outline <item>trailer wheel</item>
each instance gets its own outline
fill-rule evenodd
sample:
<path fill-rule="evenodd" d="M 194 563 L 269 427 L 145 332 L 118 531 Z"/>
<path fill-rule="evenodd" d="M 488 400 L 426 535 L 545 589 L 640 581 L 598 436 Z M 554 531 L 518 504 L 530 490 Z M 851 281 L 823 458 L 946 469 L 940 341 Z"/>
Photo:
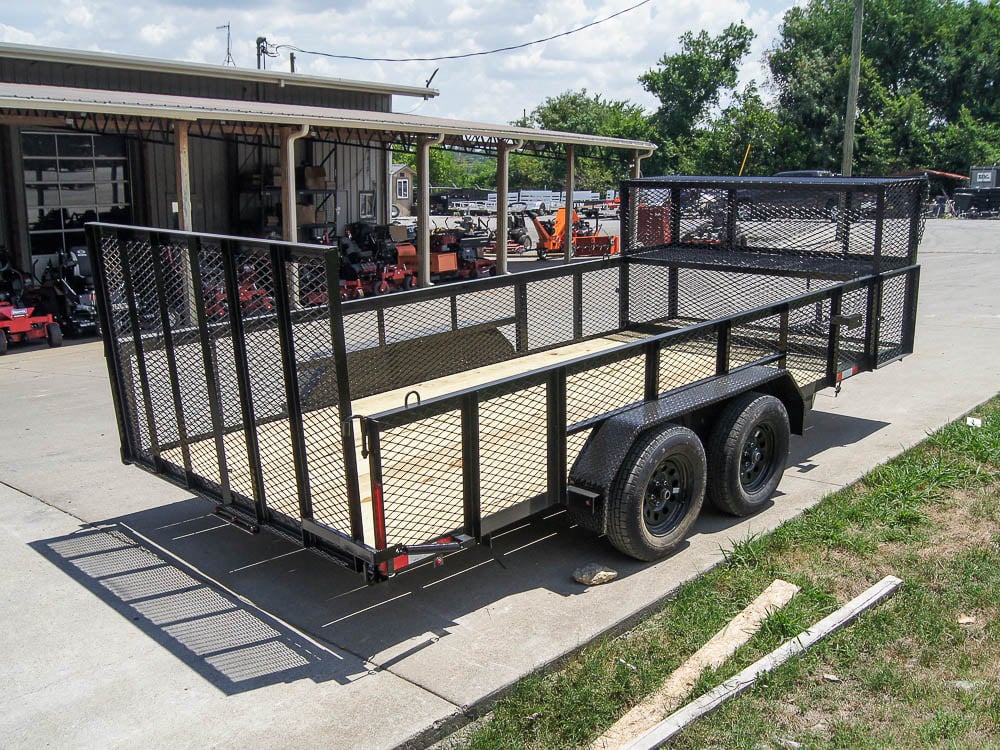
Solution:
<path fill-rule="evenodd" d="M 62 345 L 63 341 L 63 336 L 62 331 L 58 323 L 46 323 L 46 338 L 47 342 L 50 347 L 58 347 Z"/>
<path fill-rule="evenodd" d="M 700 440 L 693 431 L 678 425 L 669 425 L 664 429 L 639 439 L 629 452 L 612 487 L 609 499 L 608 538 L 618 550 L 637 559 L 649 561 L 664 557 L 683 541 L 697 517 L 703 502 L 706 483 L 706 456 Z"/>
<path fill-rule="evenodd" d="M 8 347 L 8 343 L 6 331 L 0 328 L 0 355 L 6 354 Z"/>
<path fill-rule="evenodd" d="M 548 250 L 541 245 L 539 245 L 537 251 L 537 256 L 539 260 L 546 260 L 548 256 Z"/>
<path fill-rule="evenodd" d="M 404 290 L 410 290 L 414 289 L 417 285 L 417 283 L 415 275 L 408 275 L 404 277 L 403 286 Z"/>
<path fill-rule="evenodd" d="M 707 493 L 710 502 L 719 510 L 738 516 L 748 516 L 762 509 L 776 489 L 785 467 L 789 450 L 790 430 L 787 412 L 783 403 L 773 396 L 751 391 L 729 403 L 718 419 L 708 442 L 708 459 L 709 465 Z"/>

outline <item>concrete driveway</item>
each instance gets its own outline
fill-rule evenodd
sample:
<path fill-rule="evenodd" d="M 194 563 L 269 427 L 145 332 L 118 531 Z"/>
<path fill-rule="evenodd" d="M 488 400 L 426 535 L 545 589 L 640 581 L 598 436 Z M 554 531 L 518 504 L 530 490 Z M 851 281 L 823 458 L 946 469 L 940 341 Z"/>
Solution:
<path fill-rule="evenodd" d="M 288 747 L 311 742 L 334 748 L 379 748 L 424 744 L 530 672 L 647 613 L 679 584 L 717 563 L 729 543 L 774 527 L 1000 391 L 1000 222 L 929 221 L 921 250 L 923 269 L 916 354 L 883 370 L 849 379 L 839 397 L 822 392 L 804 438 L 793 438 L 792 457 L 773 506 L 754 518 L 738 521 L 706 511 L 685 548 L 654 566 L 623 558 L 604 541 L 570 526 L 558 515 L 506 532 L 492 547 L 452 556 L 442 570 L 419 570 L 373 588 L 331 562 L 268 532 L 251 536 L 211 515 L 212 504 L 118 461 L 118 439 L 101 346 L 88 341 L 58 349 L 17 348 L 0 360 L 3 449 L 0 453 L 0 565 L 3 647 L 0 734 L 6 747 L 172 747 L 201 746 Z M 571 581 L 572 569 L 589 560 L 607 563 L 622 573 L 614 583 L 589 590 Z"/>

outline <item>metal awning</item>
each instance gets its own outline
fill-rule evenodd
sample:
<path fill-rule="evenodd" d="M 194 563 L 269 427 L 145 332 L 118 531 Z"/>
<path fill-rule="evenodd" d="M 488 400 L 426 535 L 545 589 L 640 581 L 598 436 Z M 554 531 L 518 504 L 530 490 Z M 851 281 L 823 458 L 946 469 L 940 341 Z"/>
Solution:
<path fill-rule="evenodd" d="M 523 141 L 526 150 L 548 150 L 556 144 L 652 152 L 656 145 L 644 141 L 396 113 L 271 103 L 27 84 L 0 83 L 0 120 L 27 121 L 98 131 L 169 137 L 171 120 L 191 122 L 191 133 L 197 135 L 266 133 L 278 126 L 306 126 L 335 134 L 338 141 L 368 143 L 410 143 L 413 137 L 421 135 L 444 136 L 443 143 L 455 147 L 473 149 L 492 149 L 499 144 Z"/>

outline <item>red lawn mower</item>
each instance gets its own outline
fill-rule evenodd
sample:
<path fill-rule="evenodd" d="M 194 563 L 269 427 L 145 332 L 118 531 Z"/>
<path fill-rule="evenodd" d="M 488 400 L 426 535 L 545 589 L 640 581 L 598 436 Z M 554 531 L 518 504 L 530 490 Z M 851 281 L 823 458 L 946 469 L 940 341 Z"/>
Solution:
<path fill-rule="evenodd" d="M 21 295 L 24 288 L 23 278 L 19 272 L 13 268 L 5 255 L 0 255 L 0 355 L 5 354 L 10 344 L 16 343 L 45 340 L 51 347 L 60 346 L 63 338 L 61 329 L 51 314 L 35 315 L 35 308 L 23 305 Z"/>

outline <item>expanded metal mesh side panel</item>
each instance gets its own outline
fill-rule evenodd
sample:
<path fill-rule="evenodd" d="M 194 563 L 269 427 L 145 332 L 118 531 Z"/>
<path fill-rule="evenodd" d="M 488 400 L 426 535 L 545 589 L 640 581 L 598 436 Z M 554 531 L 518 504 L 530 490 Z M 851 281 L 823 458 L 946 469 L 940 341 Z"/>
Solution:
<path fill-rule="evenodd" d="M 389 344 L 440 333 L 445 333 L 451 330 L 451 310 L 448 298 L 440 298 L 387 308 L 384 312 L 385 324 L 384 341 Z"/>
<path fill-rule="evenodd" d="M 254 490 L 237 378 L 237 370 L 231 321 L 226 300 L 226 285 L 223 272 L 223 253 L 218 243 L 207 242 L 201 246 L 198 258 L 198 266 L 201 279 L 204 313 L 210 332 L 211 356 L 215 366 L 215 386 L 218 392 L 223 444 L 233 502 L 248 511 L 254 511 Z"/>
<path fill-rule="evenodd" d="M 841 371 L 854 366 L 863 366 L 867 361 L 865 336 L 868 324 L 868 311 L 869 291 L 866 286 L 843 294 L 841 305 L 841 315 L 849 317 L 859 316 L 860 323 L 857 327 L 849 328 L 845 326 L 840 328 L 840 334 L 837 369 Z"/>
<path fill-rule="evenodd" d="M 678 272 L 677 316 L 684 319 L 703 321 L 734 315 L 759 307 L 775 303 L 791 297 L 831 286 L 836 282 L 805 279 L 795 277 L 682 268 Z"/>
<path fill-rule="evenodd" d="M 710 331 L 696 332 L 672 337 L 661 344 L 660 361 L 658 372 L 660 394 L 668 391 L 716 375 L 716 332 Z"/>
<path fill-rule="evenodd" d="M 907 257 L 913 263 L 923 224 L 919 206 L 925 183 L 921 180 L 849 179 L 666 177 L 628 181 L 623 184 L 624 253 L 660 252 L 668 248 L 675 256 L 687 250 L 684 261 L 749 266 L 760 262 L 805 270 L 811 268 L 848 277 L 871 271 L 880 256 L 884 267 L 899 267 Z"/>
<path fill-rule="evenodd" d="M 454 298 L 443 289 L 440 297 L 408 303 L 395 301 L 381 310 L 352 310 L 350 306 L 345 309 L 344 322 L 352 396 L 357 399 L 507 360 L 516 355 L 514 325 L 499 323 L 514 316 L 514 293 L 512 287 L 458 294 Z"/>
<path fill-rule="evenodd" d="M 827 353 L 830 331 L 831 300 L 826 299 L 790 309 L 789 316 L 786 369 L 790 371 L 800 387 L 819 381 L 826 377 Z"/>
<path fill-rule="evenodd" d="M 656 320 L 664 320 L 671 317 L 671 311 L 669 290 L 670 280 L 670 269 L 663 266 L 646 266 L 634 264 L 628 268 L 628 281 L 629 323 L 644 323 Z"/>
<path fill-rule="evenodd" d="M 573 330 L 573 284 L 571 276 L 564 276 L 555 278 L 534 281 L 527 283 L 527 344 L 529 350 L 541 348 L 572 341 L 574 337 Z"/>
<path fill-rule="evenodd" d="M 909 282 L 909 276 L 901 275 L 884 279 L 882 290 L 882 299 L 878 353 L 878 365 L 881 366 L 903 355 L 903 346 L 905 313 Z"/>
<path fill-rule="evenodd" d="M 424 543 L 462 526 L 464 522 L 463 490 L 462 422 L 460 411 L 451 411 L 381 432 L 381 457 L 386 539 L 388 545 Z"/>
<path fill-rule="evenodd" d="M 927 193 L 926 186 L 916 183 L 906 183 L 888 187 L 885 193 L 884 228 L 882 251 L 886 256 L 908 259 L 912 262 L 916 262 L 915 251 L 922 237 L 925 224 L 925 218 L 921 209 Z"/>
<path fill-rule="evenodd" d="M 547 435 L 546 388 L 544 384 L 501 395 L 491 396 L 489 391 L 485 392 L 479 406 L 479 421 L 481 513 L 484 517 L 545 492 L 547 484 Z"/>
<path fill-rule="evenodd" d="M 100 238 L 103 273 L 110 301 L 110 305 L 107 314 L 111 324 L 111 330 L 105 332 L 120 366 L 119 376 L 122 380 L 121 407 L 123 419 L 127 426 L 127 435 L 122 437 L 130 442 L 130 447 L 136 456 L 148 461 L 152 460 L 148 433 L 144 442 L 141 438 L 145 428 L 140 429 L 140 424 L 145 418 L 145 411 L 142 401 L 142 387 L 135 354 L 122 267 L 123 243 L 112 235 L 102 234 Z"/>
<path fill-rule="evenodd" d="M 773 315 L 750 323 L 733 326 L 730 333 L 731 339 L 730 343 L 729 362 L 730 369 L 758 362 L 781 352 L 781 315 Z"/>
<path fill-rule="evenodd" d="M 455 308 L 457 326 L 463 328 L 476 325 L 487 324 L 502 318 L 512 318 L 515 314 L 515 295 L 513 287 L 508 286 L 497 289 L 472 292 L 456 295 Z"/>
<path fill-rule="evenodd" d="M 153 445 L 153 436 L 149 432 L 149 417 L 152 417 L 152 427 L 158 445 L 174 443 L 179 439 L 177 419 L 172 398 L 167 359 L 162 340 L 162 319 L 153 266 L 155 253 L 157 262 L 163 263 L 165 255 L 169 259 L 170 253 L 154 247 L 147 241 L 133 240 L 123 243 L 122 247 L 124 264 L 123 269 L 128 277 L 129 294 L 134 301 L 138 323 L 140 340 L 137 345 L 143 350 L 147 382 L 146 396 L 149 402 L 141 401 L 140 436 L 141 443 L 145 448 Z M 151 414 L 145 414 L 148 407 Z"/>
<path fill-rule="evenodd" d="M 645 378 L 645 356 L 640 354 L 622 360 L 567 376 L 566 381 L 566 399 L 567 421 L 571 425 L 625 406 L 641 402 L 644 396 Z"/>
<path fill-rule="evenodd" d="M 611 268 L 582 273 L 581 317 L 582 321 L 582 335 L 587 337 L 617 330 L 620 326 L 619 315 L 619 297 L 620 273 L 617 268 Z"/>

